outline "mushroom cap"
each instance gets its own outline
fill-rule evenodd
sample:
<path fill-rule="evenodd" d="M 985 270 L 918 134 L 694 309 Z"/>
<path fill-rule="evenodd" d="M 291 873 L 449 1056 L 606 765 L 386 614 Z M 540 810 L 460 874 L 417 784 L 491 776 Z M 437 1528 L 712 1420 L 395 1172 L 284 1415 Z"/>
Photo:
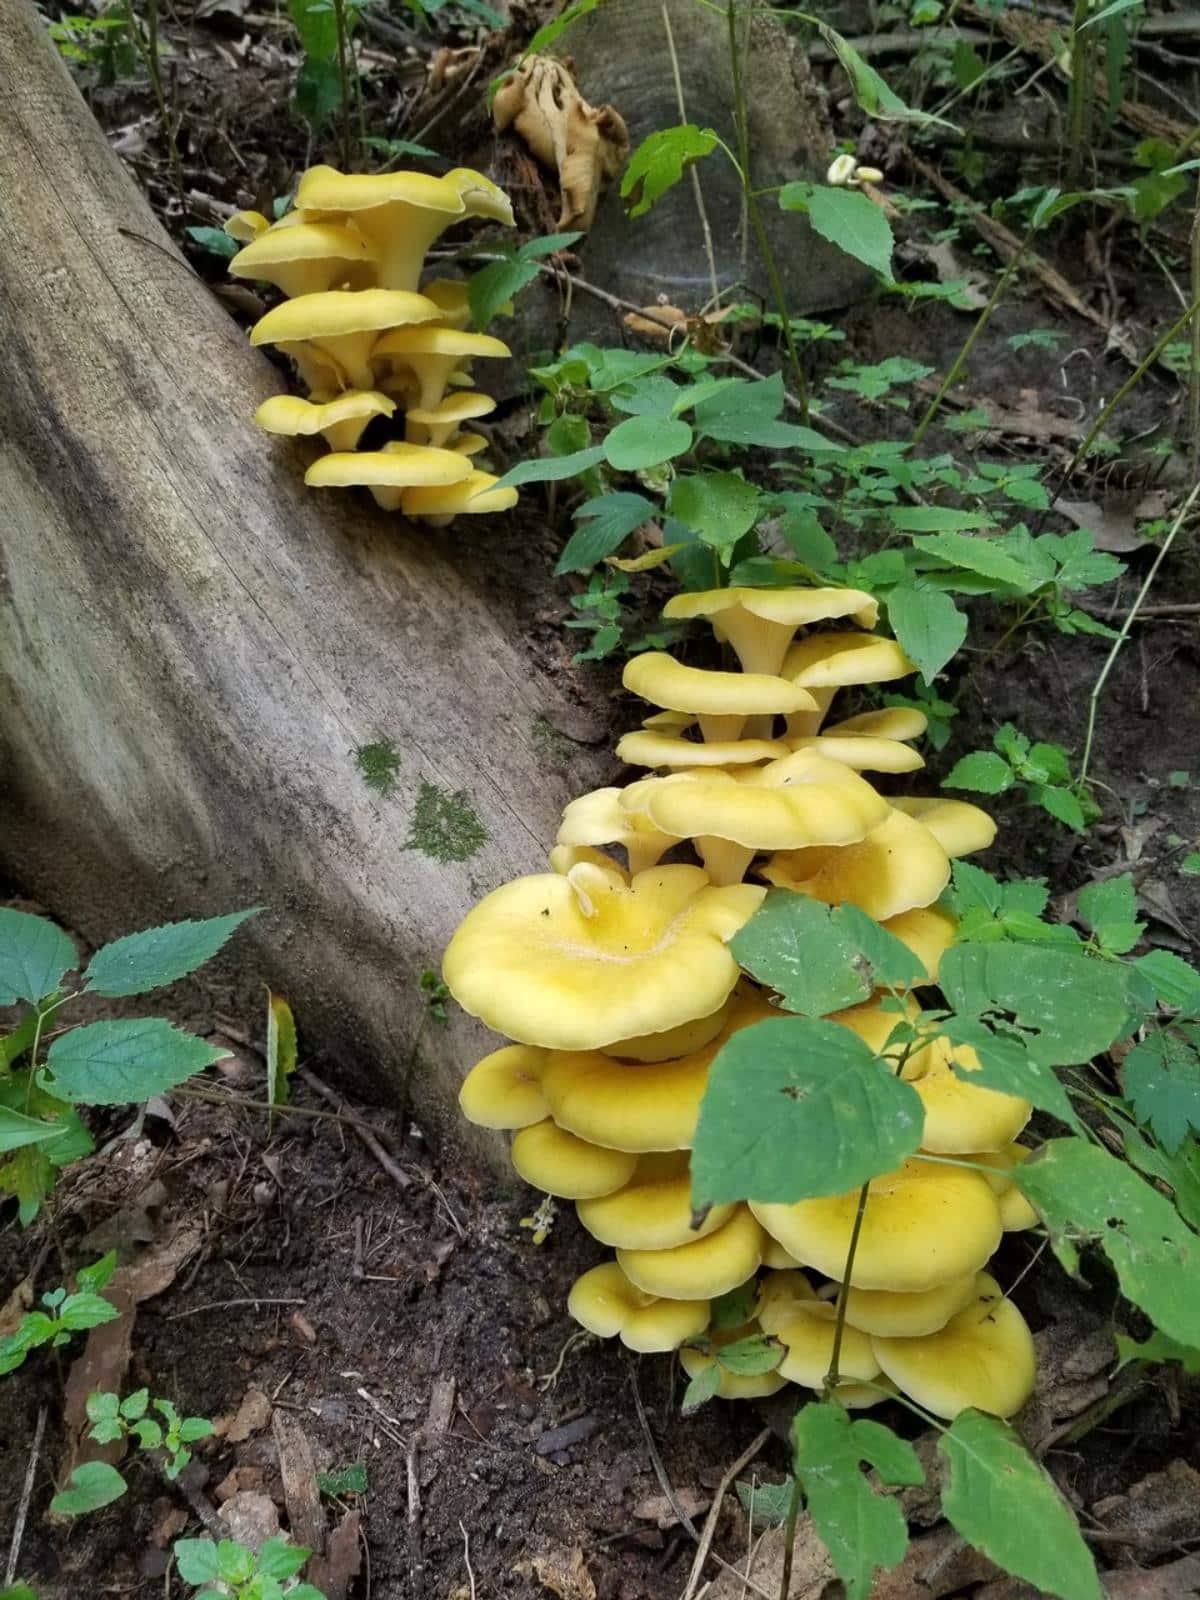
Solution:
<path fill-rule="evenodd" d="M 438 485 L 414 487 L 403 494 L 401 504 L 405 515 L 448 518 L 459 515 L 492 514 L 512 509 L 519 497 L 517 489 L 510 486 L 495 488 L 500 480 L 494 475 L 470 469 L 469 458 L 456 451 L 443 451 L 468 466 L 468 476 Z"/>
<path fill-rule="evenodd" d="M 376 257 L 371 243 L 351 226 L 334 222 L 308 222 L 258 233 L 229 261 L 228 269 L 232 276 L 273 281 L 273 273 L 278 267 L 303 263 L 338 262 L 357 263 L 372 262 Z"/>
<path fill-rule="evenodd" d="M 786 1354 L 778 1369 L 787 1380 L 816 1389 L 821 1389 L 830 1370 L 836 1331 L 836 1308 L 831 1303 L 815 1299 L 794 1305 L 790 1314 L 781 1320 L 772 1331 L 785 1346 Z M 850 1381 L 870 1381 L 880 1373 L 880 1363 L 873 1352 L 871 1338 L 847 1322 L 843 1330 L 838 1362 L 839 1374 Z"/>
<path fill-rule="evenodd" d="M 881 923 L 937 899 L 950 879 L 950 861 L 944 849 L 928 828 L 902 811 L 891 808 L 881 822 L 857 842 L 848 842 L 844 848 L 807 848 L 776 853 L 761 871 L 771 884 L 801 892 L 832 906 L 850 902 Z"/>
<path fill-rule="evenodd" d="M 436 277 L 421 285 L 419 292 L 439 306 L 442 312 L 441 322 L 448 327 L 464 328 L 469 324 L 471 316 L 468 288 L 465 280 L 442 277 Z"/>
<path fill-rule="evenodd" d="M 480 453 L 489 447 L 489 440 L 481 434 L 471 431 L 465 431 L 456 435 L 446 442 L 446 447 L 469 457 Z"/>
<path fill-rule="evenodd" d="M 724 1003 L 739 979 L 739 969 L 726 944 L 760 904 L 765 891 L 747 884 L 713 888 L 702 869 L 681 864 L 637 873 L 629 884 L 619 872 L 582 862 L 564 876 L 552 873 L 521 877 L 493 891 L 468 913 L 450 941 L 443 962 L 444 981 L 463 1008 L 514 1040 L 567 1051 L 599 1049 L 635 1035 L 661 1031 L 711 1013 Z"/>
<path fill-rule="evenodd" d="M 708 1300 L 667 1300 L 643 1293 L 630 1282 L 616 1261 L 609 1261 L 591 1269 L 574 1282 L 567 1301 L 568 1313 L 588 1331 L 604 1339 L 619 1336 L 626 1347 L 641 1353 L 666 1353 L 706 1330 L 711 1314 Z"/>
<path fill-rule="evenodd" d="M 777 1333 L 780 1326 L 796 1313 L 797 1308 L 816 1299 L 816 1295 L 808 1279 L 801 1270 L 771 1270 L 759 1281 L 755 1311 L 755 1319 L 762 1330 L 769 1335 Z M 764 1261 L 767 1252 L 764 1246 Z"/>
<path fill-rule="evenodd" d="M 641 1156 L 630 1182 L 609 1195 L 577 1202 L 577 1213 L 584 1228 L 603 1244 L 630 1250 L 670 1250 L 706 1237 L 728 1222 L 735 1207 L 731 1204 L 712 1206 L 695 1226 L 688 1159 L 686 1151 Z"/>
<path fill-rule="evenodd" d="M 872 1343 L 881 1367 L 903 1393 L 936 1415 L 950 1420 L 971 1407 L 1006 1419 L 1018 1412 L 1032 1394 L 1036 1378 L 1036 1355 L 1032 1334 L 1018 1309 L 987 1272 L 977 1274 L 974 1298 L 939 1331 L 919 1338 L 874 1338 Z"/>
<path fill-rule="evenodd" d="M 776 1370 L 758 1374 L 739 1374 L 721 1366 L 717 1395 L 724 1400 L 768 1398 L 786 1385 L 787 1380 Z M 713 1365 L 715 1356 L 686 1344 L 679 1351 L 680 1362 L 690 1379 Z M 757 1327 L 751 1324 L 736 1329 L 715 1331 L 710 1336 L 712 1344 L 719 1347 L 758 1333 Z"/>
<path fill-rule="evenodd" d="M 459 1093 L 459 1105 L 467 1119 L 477 1125 L 498 1130 L 517 1130 L 546 1119 L 552 1113 L 540 1085 L 548 1058 L 548 1052 L 524 1045 L 512 1045 L 493 1051 L 475 1064 L 464 1080 Z"/>
<path fill-rule="evenodd" d="M 490 335 L 436 324 L 399 327 L 382 334 L 372 350 L 373 357 L 401 357 L 431 355 L 475 358 L 480 357 L 502 358 L 511 356 L 511 349 L 502 341 Z"/>
<path fill-rule="evenodd" d="M 689 620 L 702 617 L 719 622 L 723 613 L 738 607 L 755 616 L 771 622 L 797 626 L 849 616 L 864 629 L 874 628 L 878 617 L 878 602 L 867 592 L 850 588 L 753 588 L 732 586 L 724 589 L 683 593 L 673 596 L 664 606 L 662 616 L 675 620 Z"/>
<path fill-rule="evenodd" d="M 971 1272 L 948 1282 L 920 1292 L 892 1292 L 851 1287 L 847 1292 L 845 1315 L 847 1324 L 869 1335 L 894 1338 L 922 1337 L 938 1330 L 975 1298 L 976 1274 Z M 830 1285 L 832 1297 L 835 1301 L 838 1285 Z"/>
<path fill-rule="evenodd" d="M 593 1145 L 557 1127 L 553 1120 L 547 1119 L 522 1128 L 514 1136 L 511 1148 L 513 1165 L 520 1176 L 532 1186 L 556 1197 L 575 1200 L 593 1198 L 619 1189 L 631 1179 L 637 1158 L 629 1154 Z"/>
<path fill-rule="evenodd" d="M 342 422 L 381 415 L 392 416 L 396 409 L 395 400 L 377 391 L 347 390 L 327 400 L 319 401 L 289 394 L 272 396 L 258 407 L 254 417 L 255 422 L 266 431 L 280 435 L 291 436 L 313 435 Z"/>
<path fill-rule="evenodd" d="M 791 645 L 780 674 L 799 685 L 810 687 L 838 687 L 887 681 L 913 673 L 917 669 L 895 640 L 866 634 L 845 632 L 823 632 L 808 636 Z"/>
<path fill-rule="evenodd" d="M 624 688 L 655 705 L 682 712 L 739 716 L 787 713 L 816 707 L 811 694 L 780 677 L 754 673 L 713 671 L 686 666 L 664 652 L 649 651 L 630 658 L 623 671 Z"/>
<path fill-rule="evenodd" d="M 241 243 L 247 243 L 268 229 L 271 225 L 269 219 L 259 211 L 248 209 L 243 209 L 233 212 L 223 225 L 223 231 L 232 238 Z"/>
<path fill-rule="evenodd" d="M 988 848 L 995 838 L 996 825 L 993 819 L 979 807 L 966 802 L 938 797 L 912 797 L 898 797 L 891 802 L 897 809 L 917 820 L 931 832 L 949 857 L 960 857 Z"/>
<path fill-rule="evenodd" d="M 487 415 L 496 410 L 496 402 L 492 397 L 470 391 L 464 391 L 444 398 L 436 408 L 411 408 L 406 413 L 408 420 L 430 427 L 453 425 Z"/>
<path fill-rule="evenodd" d="M 707 1017 L 693 1019 L 668 1030 L 635 1036 L 615 1042 L 607 1047 L 607 1054 L 629 1062 L 656 1064 L 684 1057 L 704 1048 L 725 1028 L 733 1001 L 733 997 Z"/>
<path fill-rule="evenodd" d="M 1032 1103 L 1020 1097 L 963 1082 L 953 1070 L 952 1062 L 967 1070 L 978 1070 L 979 1060 L 974 1050 L 964 1046 L 951 1049 L 944 1039 L 936 1039 L 922 1060 L 920 1073 L 912 1077 L 913 1086 L 923 1103 L 925 1115 L 922 1148 L 934 1153 L 953 1154 L 1002 1150 L 1012 1144 L 1032 1116 Z"/>
<path fill-rule="evenodd" d="M 413 291 L 373 288 L 358 291 L 330 290 L 299 296 L 283 302 L 266 313 L 251 329 L 250 340 L 254 346 L 336 338 L 353 334 L 393 328 L 400 324 L 429 322 L 440 315 L 439 308 L 431 301 Z"/>
<path fill-rule="evenodd" d="M 511 205 L 501 189 L 481 174 L 461 167 L 439 177 L 418 173 L 344 174 L 327 165 L 317 165 L 305 171 L 297 188 L 296 207 L 322 212 L 351 212 L 389 205 L 405 205 L 453 215 L 483 215 L 508 224 L 513 222 Z"/>
<path fill-rule="evenodd" d="M 572 846 L 615 844 L 626 849 L 631 864 L 640 870 L 653 863 L 678 841 L 679 836 L 669 834 L 655 827 L 642 812 L 622 806 L 623 790 L 612 785 L 577 797 L 564 808 L 556 840 L 557 844 Z"/>
<path fill-rule="evenodd" d="M 850 1029 L 876 1054 L 882 1054 L 889 1038 L 898 1025 L 906 1019 L 911 1022 L 918 1016 L 920 1008 L 911 996 L 905 996 L 905 1017 L 883 1007 L 881 995 L 876 995 L 863 1002 L 829 1015 L 828 1019 Z M 924 1071 L 931 1051 L 931 1045 L 913 1046 L 908 1055 L 901 1076 L 908 1079 Z"/>
<path fill-rule="evenodd" d="M 617 1260 L 631 1281 L 646 1292 L 672 1299 L 712 1299 L 741 1285 L 755 1273 L 761 1260 L 762 1229 L 746 1207 L 738 1205 L 724 1225 L 700 1240 L 664 1250 L 617 1250 Z"/>
<path fill-rule="evenodd" d="M 990 1170 L 983 1174 L 997 1197 L 1004 1232 L 1022 1231 L 1037 1225 L 1040 1220 L 1038 1214 L 1024 1193 L 1011 1177 L 1013 1169 L 1028 1159 L 1034 1152 L 1029 1148 L 1014 1142 L 1000 1150 L 971 1153 L 962 1159 L 974 1161 Z"/>
<path fill-rule="evenodd" d="M 633 766 L 687 768 L 703 766 L 722 766 L 746 764 L 781 758 L 789 754 L 789 744 L 781 740 L 758 738 L 704 742 L 687 739 L 665 731 L 643 729 L 628 733 L 619 740 L 615 752 L 618 760 Z"/>
<path fill-rule="evenodd" d="M 846 734 L 832 735 L 827 731 L 822 734 L 788 738 L 787 744 L 791 751 L 809 750 L 859 771 L 865 770 L 898 773 L 914 771 L 925 767 L 924 759 L 906 743 L 895 739 L 863 734 Z"/>
<path fill-rule="evenodd" d="M 924 965 L 926 981 L 936 983 L 941 957 L 954 942 L 958 924 L 954 916 L 935 905 L 911 909 L 886 920 L 882 925 L 910 949 Z"/>
<path fill-rule="evenodd" d="M 467 480 L 471 470 L 467 459 L 452 451 L 392 441 L 381 451 L 332 452 L 317 459 L 306 471 L 305 482 L 310 487 L 382 486 L 403 490 L 414 485 L 446 485 Z"/>
<path fill-rule="evenodd" d="M 798 1268 L 799 1264 L 782 1245 L 768 1234 L 764 1238 L 762 1253 L 762 1265 L 774 1271 L 790 1271 Z"/>
<path fill-rule="evenodd" d="M 923 1291 L 980 1269 L 994 1251 L 1002 1234 L 997 1200 L 981 1175 L 968 1169 L 909 1158 L 896 1170 L 871 1180 L 850 1282 L 856 1287 L 903 1292 Z M 858 1190 L 847 1194 L 806 1200 L 790 1205 L 751 1202 L 751 1208 L 763 1227 L 801 1263 L 814 1267 L 835 1280 L 842 1277 L 858 1204 Z"/>
<path fill-rule="evenodd" d="M 929 718 L 916 708 L 893 707 L 870 710 L 829 725 L 822 730 L 826 737 L 861 735 L 905 741 L 916 739 L 926 732 Z"/>
<path fill-rule="evenodd" d="M 606 870 L 615 870 L 628 881 L 629 874 L 622 869 L 616 861 L 602 850 L 589 846 L 556 844 L 548 853 L 548 862 L 553 872 L 565 876 L 573 867 L 582 863 L 598 866 Z"/>

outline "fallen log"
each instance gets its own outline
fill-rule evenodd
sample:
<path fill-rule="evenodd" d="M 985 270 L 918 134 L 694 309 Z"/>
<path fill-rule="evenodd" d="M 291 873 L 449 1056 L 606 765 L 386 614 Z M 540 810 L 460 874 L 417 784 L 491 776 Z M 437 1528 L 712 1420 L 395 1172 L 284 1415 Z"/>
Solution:
<path fill-rule="evenodd" d="M 416 529 L 361 502 L 303 488 L 306 452 L 260 433 L 250 420 L 257 403 L 283 385 L 171 244 L 92 119 L 29 0 L 0 1 L 0 873 L 93 941 L 159 920 L 264 905 L 236 944 L 245 989 L 271 982 L 291 999 L 307 1049 L 325 1046 L 436 1126 L 488 1037 L 465 1018 L 431 1024 L 418 983 L 477 894 L 521 871 L 542 869 L 561 803 L 592 781 L 598 757 L 579 744 L 566 759 L 547 757 L 547 723 L 573 731 L 582 713 L 532 655 L 514 573 L 546 566 L 500 518 L 443 530 Z M 392 795 L 372 791 L 354 762 L 357 748 L 389 740 L 400 758 Z"/>

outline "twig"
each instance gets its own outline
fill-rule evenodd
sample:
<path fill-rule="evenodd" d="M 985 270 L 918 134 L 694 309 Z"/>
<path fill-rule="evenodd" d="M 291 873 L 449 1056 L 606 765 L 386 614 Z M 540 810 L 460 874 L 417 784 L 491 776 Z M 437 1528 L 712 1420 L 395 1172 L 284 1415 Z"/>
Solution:
<path fill-rule="evenodd" d="M 477 1594 L 475 1577 L 470 1558 L 470 1545 L 469 1536 L 462 1519 L 459 1519 L 459 1526 L 462 1534 L 464 1547 L 464 1559 L 469 1585 L 470 1600 L 476 1600 Z"/>
<path fill-rule="evenodd" d="M 39 1407 L 32 1444 L 14 1527 L 5 1573 L 5 1586 L 14 1584 L 18 1561 L 34 1487 L 37 1465 L 47 1417 L 47 1409 L 44 1405 Z"/>
<path fill-rule="evenodd" d="M 340 1112 L 341 1119 L 347 1121 L 382 1168 L 403 1191 L 410 1188 L 415 1180 L 396 1164 L 367 1123 L 355 1113 Z M 328 1103 L 341 1106 L 344 1102 L 306 1067 L 299 1067 L 298 1073 L 315 1093 Z"/>
<path fill-rule="evenodd" d="M 248 1297 L 207 1303 L 171 1314 L 164 1319 L 169 1322 L 178 1320 L 213 1310 L 221 1310 L 249 1306 L 303 1306 L 307 1301 L 302 1298 L 273 1298 L 252 1296 Z"/>
<path fill-rule="evenodd" d="M 710 285 L 713 304 L 719 307 L 721 296 L 712 235 L 697 164 L 693 163 L 689 169 L 696 208 L 702 232 L 710 279 Z M 683 86 L 667 1 L 661 0 L 661 14 L 672 70 L 680 123 L 687 124 L 688 120 Z"/>
<path fill-rule="evenodd" d="M 465 95 L 479 72 L 485 54 L 480 49 L 475 60 L 461 83 L 454 92 L 411 137 L 413 143 L 423 143 L 430 132 L 442 119 Z"/>
<path fill-rule="evenodd" d="M 703 1568 L 711 1546 L 724 1497 L 736 1478 L 759 1453 L 771 1437 L 771 1429 L 765 1428 L 756 1437 L 749 1446 L 725 1472 L 715 1492 L 704 1526 L 683 1599 L 691 1600 L 702 1575 Z"/>

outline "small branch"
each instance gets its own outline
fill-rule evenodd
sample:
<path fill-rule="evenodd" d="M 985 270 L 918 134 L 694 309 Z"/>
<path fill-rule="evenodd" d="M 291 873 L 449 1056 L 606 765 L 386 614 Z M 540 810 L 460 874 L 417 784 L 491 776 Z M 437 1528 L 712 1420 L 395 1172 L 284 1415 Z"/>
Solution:
<path fill-rule="evenodd" d="M 709 271 L 712 300 L 714 306 L 719 306 L 721 296 L 712 235 L 697 164 L 693 162 L 690 173 L 695 202 L 702 232 Z M 686 124 L 688 120 L 683 86 L 667 0 L 661 0 L 661 13 L 672 70 L 678 110 L 681 124 Z"/>
<path fill-rule="evenodd" d="M 292 1306 L 303 1305 L 307 1302 L 302 1298 L 245 1297 L 217 1302 L 207 1303 L 171 1314 L 164 1319 L 171 1322 L 213 1310 L 221 1310 L 249 1306 Z"/>
<path fill-rule="evenodd" d="M 727 1470 L 716 1489 L 704 1526 L 683 1599 L 691 1600 L 702 1575 L 704 1565 L 710 1550 L 724 1497 L 737 1477 L 761 1451 L 771 1437 L 771 1430 L 767 1428 L 761 1431 L 743 1453 Z"/>
<path fill-rule="evenodd" d="M 410 1188 L 415 1180 L 395 1163 L 367 1123 L 356 1114 L 340 1111 L 341 1120 L 346 1120 L 383 1169 L 402 1190 Z M 298 1073 L 315 1093 L 332 1105 L 343 1106 L 344 1102 L 308 1069 L 300 1066 Z"/>
<path fill-rule="evenodd" d="M 31 1449 L 13 1531 L 5 1573 L 5 1586 L 10 1585 L 14 1582 L 35 1482 L 36 1470 L 47 1417 L 47 1409 L 44 1405 L 39 1407 Z"/>

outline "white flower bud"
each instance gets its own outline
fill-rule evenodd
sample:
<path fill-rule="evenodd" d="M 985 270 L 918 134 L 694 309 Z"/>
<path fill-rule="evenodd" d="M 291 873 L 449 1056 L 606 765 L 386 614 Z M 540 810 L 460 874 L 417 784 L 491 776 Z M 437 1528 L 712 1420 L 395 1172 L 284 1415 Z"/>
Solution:
<path fill-rule="evenodd" d="M 847 154 L 843 154 L 836 157 L 829 167 L 826 176 L 826 182 L 832 186 L 845 186 L 853 180 L 855 175 L 857 164 L 855 157 Z"/>

